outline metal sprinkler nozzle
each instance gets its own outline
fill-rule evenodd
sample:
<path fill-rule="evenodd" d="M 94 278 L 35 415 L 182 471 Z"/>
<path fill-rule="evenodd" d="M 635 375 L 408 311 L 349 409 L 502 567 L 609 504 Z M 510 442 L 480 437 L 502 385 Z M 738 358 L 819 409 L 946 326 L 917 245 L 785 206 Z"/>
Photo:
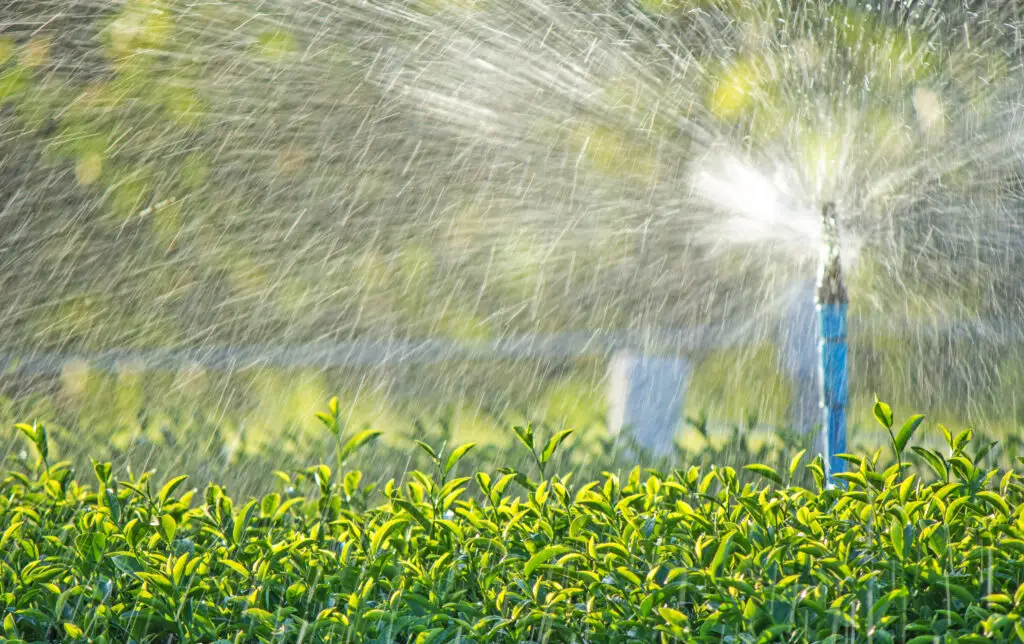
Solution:
<path fill-rule="evenodd" d="M 822 209 L 822 220 L 824 243 L 821 270 L 817 284 L 816 299 L 819 304 L 844 304 L 848 302 L 846 290 L 843 279 L 839 251 L 839 234 L 836 207 L 834 202 L 826 202 Z"/>

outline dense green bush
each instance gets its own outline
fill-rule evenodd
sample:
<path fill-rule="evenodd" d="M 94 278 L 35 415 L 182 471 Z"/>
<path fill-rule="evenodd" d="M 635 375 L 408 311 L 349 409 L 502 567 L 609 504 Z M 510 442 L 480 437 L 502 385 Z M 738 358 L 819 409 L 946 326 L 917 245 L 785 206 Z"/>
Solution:
<path fill-rule="evenodd" d="M 155 485 L 151 474 L 118 478 L 107 463 L 94 462 L 95 487 L 79 482 L 69 464 L 52 462 L 45 425 L 19 425 L 37 455 L 29 466 L 9 470 L 0 486 L 0 608 L 5 636 L 16 641 L 444 642 L 855 641 L 1006 641 L 1024 637 L 1020 611 L 1024 597 L 1024 484 L 1015 472 L 986 467 L 993 444 L 973 448 L 972 432 L 942 432 L 947 454 L 909 444 L 922 419 L 913 416 L 901 429 L 881 402 L 874 410 L 890 436 L 895 464 L 881 470 L 879 451 L 869 458 L 851 457 L 840 488 L 827 487 L 819 458 L 809 462 L 799 452 L 786 467 L 634 469 L 621 477 L 610 472 L 587 482 L 552 472 L 570 430 L 540 439 L 530 427 L 515 428 L 529 467 L 463 475 L 472 444 L 440 449 L 420 443 L 430 468 L 375 488 L 346 466 L 355 452 L 378 436 L 375 431 L 347 432 L 338 424 L 335 404 L 321 417 L 337 447 L 333 463 L 276 475 L 280 491 L 237 503 L 219 486 L 186 491 L 184 476 Z"/>

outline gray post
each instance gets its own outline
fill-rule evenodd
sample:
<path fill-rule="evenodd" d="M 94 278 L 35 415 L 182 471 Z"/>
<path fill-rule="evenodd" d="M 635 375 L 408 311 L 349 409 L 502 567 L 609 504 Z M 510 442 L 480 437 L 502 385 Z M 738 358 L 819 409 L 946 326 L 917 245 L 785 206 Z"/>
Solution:
<path fill-rule="evenodd" d="M 613 356 L 609 370 L 609 430 L 616 436 L 626 427 L 638 445 L 657 457 L 670 456 L 675 450 L 674 439 L 679 425 L 685 397 L 685 382 L 690 372 L 688 361 L 680 357 L 657 357 L 640 355 L 630 351 L 622 351 Z"/>
<path fill-rule="evenodd" d="M 821 424 L 818 390 L 817 317 L 815 301 L 816 282 L 812 278 L 796 285 L 791 292 L 781 324 L 779 342 L 782 364 L 793 386 L 789 417 L 792 427 L 802 433 L 808 433 Z"/>

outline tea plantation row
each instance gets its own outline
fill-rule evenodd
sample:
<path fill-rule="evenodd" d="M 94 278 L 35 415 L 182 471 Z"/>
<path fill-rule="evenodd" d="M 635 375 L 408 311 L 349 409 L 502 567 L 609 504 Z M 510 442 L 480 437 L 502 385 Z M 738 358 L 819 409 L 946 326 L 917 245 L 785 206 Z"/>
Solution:
<path fill-rule="evenodd" d="M 117 478 L 108 463 L 94 463 L 94 484 L 80 481 L 67 464 L 50 462 L 45 426 L 19 425 L 39 457 L 36 467 L 6 472 L 0 487 L 0 611 L 4 636 L 11 641 L 169 642 L 840 642 L 971 642 L 1024 640 L 1024 482 L 1016 473 L 981 466 L 992 444 L 975 447 L 970 431 L 943 434 L 949 450 L 906 449 L 922 419 L 895 426 L 888 407 L 878 402 L 875 415 L 890 433 L 896 464 L 880 471 L 879 458 L 851 457 L 840 488 L 828 489 L 820 461 L 797 454 L 788 468 L 640 470 L 583 482 L 547 471 L 569 431 L 539 441 L 530 428 L 515 428 L 533 466 L 528 472 L 505 469 L 458 477 L 458 462 L 473 446 L 441 451 L 422 444 L 434 468 L 376 488 L 346 464 L 377 432 L 343 436 L 332 413 L 321 416 L 339 447 L 332 464 L 280 474 L 282 492 L 236 501 L 217 485 L 190 491 L 183 476 L 156 485 L 150 474 Z M 814 484 L 798 485 L 801 468 Z"/>

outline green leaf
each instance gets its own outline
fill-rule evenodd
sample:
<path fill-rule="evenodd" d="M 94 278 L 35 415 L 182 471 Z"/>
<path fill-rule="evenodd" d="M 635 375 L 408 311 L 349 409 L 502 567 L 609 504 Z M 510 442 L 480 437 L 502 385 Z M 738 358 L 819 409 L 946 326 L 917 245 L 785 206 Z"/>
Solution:
<path fill-rule="evenodd" d="M 968 503 L 969 499 L 968 497 L 958 497 L 948 504 L 944 515 L 944 519 L 947 524 L 952 524 L 956 514 L 959 509 Z"/>
<path fill-rule="evenodd" d="M 985 490 L 977 493 L 977 497 L 981 498 L 1000 510 L 1003 515 L 1007 517 L 1012 513 L 1007 501 L 993 491 Z"/>
<path fill-rule="evenodd" d="M 790 463 L 788 470 L 790 478 L 794 476 L 797 469 L 804 455 L 806 454 L 807 450 L 803 449 L 794 456 Z"/>
<path fill-rule="evenodd" d="M 659 615 L 667 622 L 675 626 L 684 626 L 688 624 L 689 620 L 685 614 L 677 610 L 667 607 L 660 607 L 658 610 Z"/>
<path fill-rule="evenodd" d="M 153 610 L 136 610 L 129 613 L 122 614 L 121 618 L 130 624 L 130 630 L 133 638 L 137 640 L 150 640 L 151 636 L 177 632 L 177 624 L 163 617 Z"/>
<path fill-rule="evenodd" d="M 782 485 L 783 481 L 782 477 L 772 468 L 766 465 L 759 464 L 744 465 L 744 469 L 754 472 L 764 477 L 777 484 Z"/>
<path fill-rule="evenodd" d="M 953 449 L 953 438 L 950 430 L 940 423 L 938 426 L 941 431 L 946 442 L 952 451 Z"/>
<path fill-rule="evenodd" d="M 144 571 L 145 567 L 136 557 L 126 554 L 112 556 L 111 559 L 117 568 L 126 573 L 135 574 Z"/>
<path fill-rule="evenodd" d="M 275 493 L 271 493 L 263 497 L 260 506 L 261 515 L 265 517 L 272 516 L 276 510 L 280 505 L 281 498 L 279 494 Z"/>
<path fill-rule="evenodd" d="M 170 514 L 163 514 L 159 520 L 159 526 L 160 534 L 168 545 L 172 544 L 178 525 L 176 520 Z"/>
<path fill-rule="evenodd" d="M 414 443 L 424 450 L 435 463 L 439 463 L 440 459 L 435 451 L 431 446 L 424 442 L 420 440 L 415 440 Z"/>
<path fill-rule="evenodd" d="M 889 536 L 897 558 L 902 561 L 904 557 L 904 548 L 905 544 L 904 537 L 904 523 L 899 519 L 893 517 L 889 531 Z"/>
<path fill-rule="evenodd" d="M 36 446 L 40 456 L 45 462 L 48 458 L 49 453 L 48 450 L 48 442 L 46 426 L 41 423 L 37 425 L 36 434 Z"/>
<path fill-rule="evenodd" d="M 527 425 L 525 426 L 514 426 L 513 429 L 520 442 L 524 444 L 531 453 L 535 453 L 534 444 L 534 435 L 532 425 Z"/>
<path fill-rule="evenodd" d="M 247 578 L 250 576 L 250 572 L 246 567 L 239 563 L 233 560 L 229 559 L 222 559 L 221 563 L 236 572 Z"/>
<path fill-rule="evenodd" d="M 371 539 L 370 553 L 376 553 L 392 532 L 408 524 L 408 519 L 399 516 L 388 521 L 375 530 Z"/>
<path fill-rule="evenodd" d="M 454 450 L 447 458 L 444 468 L 444 473 L 447 475 L 460 459 L 477 445 L 474 441 L 463 445 Z"/>
<path fill-rule="evenodd" d="M 84 633 L 82 629 L 76 625 L 70 622 L 64 622 L 63 627 L 64 631 L 69 638 L 73 639 L 77 639 L 83 637 Z"/>
<path fill-rule="evenodd" d="M 101 532 L 87 532 L 79 535 L 75 540 L 76 547 L 83 558 L 93 562 L 99 562 L 106 550 L 107 540 L 106 536 Z"/>
<path fill-rule="evenodd" d="M 882 426 L 888 430 L 892 428 L 893 422 L 893 416 L 892 411 L 889 405 L 879 400 L 876 395 L 873 409 L 873 413 L 876 419 Z"/>
<path fill-rule="evenodd" d="M 274 523 L 279 522 L 291 508 L 298 504 L 302 503 L 304 499 L 300 498 L 294 498 L 284 501 L 276 510 L 270 520 Z"/>
<path fill-rule="evenodd" d="M 400 499 L 395 499 L 393 503 L 410 514 L 415 520 L 429 532 L 433 529 L 432 521 L 418 508 L 412 503 L 406 500 Z"/>
<path fill-rule="evenodd" d="M 256 511 L 256 499 L 251 499 L 235 514 L 233 522 L 232 537 L 233 543 L 239 546 L 243 545 L 246 532 Z"/>
<path fill-rule="evenodd" d="M 566 429 L 555 434 L 547 443 L 540 457 L 540 461 L 543 465 L 550 460 L 561 443 L 573 433 L 574 429 Z"/>
<path fill-rule="evenodd" d="M 952 447 L 954 454 L 960 451 L 970 442 L 973 437 L 973 431 L 969 428 L 958 433 L 952 443 Z"/>
<path fill-rule="evenodd" d="M 491 485 L 491 479 L 489 475 L 482 471 L 476 473 L 475 478 L 480 489 L 486 496 L 490 497 Z"/>
<path fill-rule="evenodd" d="M 339 433 L 339 427 L 335 418 L 328 414 L 321 412 L 317 412 L 315 415 L 321 422 L 333 435 L 337 436 Z"/>
<path fill-rule="evenodd" d="M 242 612 L 245 615 L 253 618 L 268 626 L 272 626 L 274 623 L 274 615 L 268 611 L 257 608 L 249 608 Z"/>
<path fill-rule="evenodd" d="M 103 487 L 107 487 L 109 482 L 112 466 L 110 462 L 99 462 L 94 459 L 91 459 L 95 475 Z"/>
<path fill-rule="evenodd" d="M 23 525 L 24 521 L 19 519 L 14 521 L 7 527 L 2 536 L 0 536 L 0 551 L 11 538 L 14 533 Z"/>
<path fill-rule="evenodd" d="M 894 440 L 895 446 L 897 453 L 902 453 L 906 445 L 909 441 L 924 419 L 923 415 L 918 414 L 910 417 L 903 425 L 897 434 Z"/>
<path fill-rule="evenodd" d="M 713 578 L 717 576 L 731 553 L 733 539 L 735 538 L 736 530 L 731 530 L 722 538 L 710 565 L 710 573 Z"/>
<path fill-rule="evenodd" d="M 345 462 L 350 455 L 368 443 L 374 440 L 383 433 L 379 430 L 374 430 L 370 429 L 358 433 L 347 441 L 341 451 L 341 461 Z"/>
<path fill-rule="evenodd" d="M 15 619 L 13 613 L 7 613 L 4 618 L 3 623 L 4 631 L 6 636 L 11 639 L 18 639 L 20 635 L 16 625 Z"/>
<path fill-rule="evenodd" d="M 166 501 L 178 486 L 188 478 L 188 475 L 182 475 L 172 479 L 165 484 L 158 493 L 157 498 L 158 502 L 162 505 L 166 503 Z"/>
<path fill-rule="evenodd" d="M 911 449 L 925 461 L 940 480 L 945 480 L 948 475 L 948 467 L 944 458 L 936 451 L 914 445 Z"/>
<path fill-rule="evenodd" d="M 332 473 L 330 467 L 324 464 L 320 464 L 313 469 L 314 476 L 322 494 L 325 496 L 329 495 Z"/>
<path fill-rule="evenodd" d="M 975 595 L 965 588 L 946 579 L 941 579 L 937 581 L 939 585 L 949 590 L 950 594 L 961 600 L 965 605 L 969 605 L 977 601 Z"/>
<path fill-rule="evenodd" d="M 36 428 L 32 425 L 27 424 L 23 423 L 15 424 L 15 428 L 22 432 L 34 445 L 37 441 Z"/>
<path fill-rule="evenodd" d="M 529 578 L 536 568 L 553 558 L 571 551 L 571 547 L 560 545 L 553 545 L 542 549 L 531 557 L 526 564 L 523 571 L 523 577 Z"/>

